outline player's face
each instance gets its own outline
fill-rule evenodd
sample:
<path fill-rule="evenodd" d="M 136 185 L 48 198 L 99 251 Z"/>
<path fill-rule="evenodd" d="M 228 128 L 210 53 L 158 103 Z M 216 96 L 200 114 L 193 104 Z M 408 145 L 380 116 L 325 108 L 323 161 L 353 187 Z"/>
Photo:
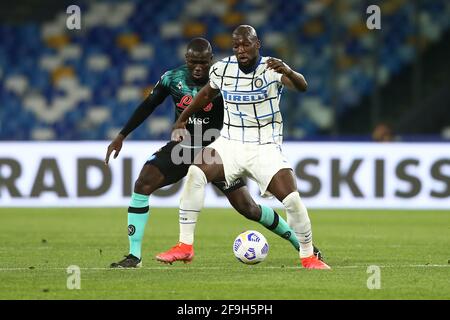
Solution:
<path fill-rule="evenodd" d="M 193 79 L 201 81 L 201 80 L 205 80 L 208 78 L 208 74 L 212 59 L 212 54 L 206 51 L 204 52 L 198 52 L 190 50 L 186 54 L 185 58 L 187 66 L 190 72 Z"/>
<path fill-rule="evenodd" d="M 254 59 L 257 57 L 260 46 L 260 40 L 256 39 L 246 36 L 240 35 L 233 35 L 232 39 L 233 51 L 239 63 L 244 66 L 247 66 L 254 62 Z"/>

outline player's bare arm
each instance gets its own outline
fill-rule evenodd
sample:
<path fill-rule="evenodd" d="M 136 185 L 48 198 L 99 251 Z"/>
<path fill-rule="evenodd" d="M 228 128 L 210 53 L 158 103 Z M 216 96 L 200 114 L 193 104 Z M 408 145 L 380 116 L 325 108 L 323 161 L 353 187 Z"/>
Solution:
<path fill-rule="evenodd" d="M 288 87 L 294 90 L 298 90 L 304 92 L 307 88 L 307 83 L 303 75 L 293 70 L 286 64 L 282 61 L 278 59 L 273 58 L 269 58 L 266 63 L 267 63 L 268 69 L 273 69 L 274 71 L 283 75 L 281 79 L 282 83 Z"/>
<path fill-rule="evenodd" d="M 158 82 L 155 87 L 151 93 L 136 109 L 127 122 L 123 128 L 107 148 L 106 156 L 104 161 L 106 165 L 108 165 L 110 156 L 115 150 L 114 159 L 116 159 L 120 152 L 122 148 L 123 142 L 127 136 L 144 122 L 151 114 L 164 100 L 168 95 L 168 90 L 164 87 Z"/>
<path fill-rule="evenodd" d="M 197 94 L 194 98 L 191 104 L 181 114 L 175 123 L 173 127 L 172 140 L 179 141 L 182 139 L 183 133 L 186 127 L 186 123 L 190 116 L 199 111 L 206 105 L 209 103 L 219 94 L 220 90 L 214 89 L 207 83 Z"/>

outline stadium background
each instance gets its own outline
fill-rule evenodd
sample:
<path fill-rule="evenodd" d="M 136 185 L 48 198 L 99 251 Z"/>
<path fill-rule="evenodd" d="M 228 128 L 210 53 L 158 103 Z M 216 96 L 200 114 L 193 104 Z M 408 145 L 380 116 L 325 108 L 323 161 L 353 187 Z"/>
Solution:
<path fill-rule="evenodd" d="M 342 139 L 354 136 L 358 139 L 370 140 L 373 129 L 382 121 L 390 125 L 395 133 L 410 141 L 410 134 L 432 135 L 433 139 L 449 139 L 449 62 L 449 3 L 443 0 L 423 1 L 381 1 L 381 30 L 368 30 L 366 7 L 377 2 L 361 1 L 271 1 L 255 0 L 233 1 L 180 0 L 162 1 L 44 1 L 22 0 L 19 5 L 2 2 L 0 20 L 0 62 L 1 140 L 108 140 L 113 138 L 130 114 L 164 72 L 183 63 L 186 42 L 193 37 L 204 36 L 212 42 L 216 59 L 230 54 L 230 33 L 238 24 L 247 23 L 255 27 L 262 42 L 262 54 L 281 58 L 308 77 L 309 89 L 305 94 L 286 92 L 282 101 L 286 139 Z M 156 110 L 152 117 L 129 138 L 136 140 L 168 139 L 173 116 L 171 103 L 168 98 L 164 105 Z M 81 10 L 81 30 L 68 30 L 66 8 L 71 4 L 78 4 Z"/>
<path fill-rule="evenodd" d="M 447 264 L 450 185 L 450 92 L 447 87 L 450 82 L 450 3 L 444 0 L 336 1 L 229 0 L 77 1 L 23 0 L 16 3 L 0 2 L 0 187 L 0 235 L 1 239 L 0 298 L 96 298 L 106 296 L 111 298 L 263 298 L 448 298 L 448 271 L 442 265 Z M 192 37 L 203 36 L 211 41 L 216 59 L 230 55 L 230 33 L 238 24 L 250 24 L 255 27 L 262 42 L 262 54 L 281 58 L 307 78 L 309 85 L 307 93 L 285 92 L 282 101 L 286 147 L 296 170 L 300 189 L 308 208 L 369 208 L 424 209 L 428 211 L 359 211 L 353 214 L 345 211 L 310 211 L 314 224 L 315 236 L 328 251 L 328 258 L 341 278 L 302 273 L 301 286 L 310 286 L 310 291 L 299 291 L 294 275 L 291 289 L 277 291 L 254 273 L 244 272 L 240 280 L 235 278 L 239 270 L 228 250 L 234 236 L 244 228 L 258 227 L 230 211 L 209 209 L 214 217 L 205 213 L 198 227 L 198 264 L 187 271 L 199 284 L 192 294 L 191 281 L 181 285 L 172 279 L 183 279 L 181 268 L 174 267 L 174 278 L 167 277 L 156 268 L 144 271 L 150 283 L 135 295 L 97 268 L 106 266 L 124 252 L 126 244 L 125 213 L 131 188 L 145 158 L 168 139 L 173 118 L 173 108 L 169 98 L 126 141 L 119 159 L 112 162 L 108 172 L 101 164 L 108 144 L 164 72 L 183 63 L 185 45 Z M 152 207 L 167 206 L 172 209 L 154 209 L 145 243 L 151 243 L 146 265 L 151 265 L 150 256 L 172 245 L 177 236 L 177 209 L 179 191 L 169 198 L 163 193 L 152 197 Z M 372 295 L 365 287 L 365 267 L 373 261 L 385 266 L 386 278 L 382 293 Z M 73 263 L 81 265 L 87 275 L 81 295 L 60 286 L 65 283 L 65 267 Z M 274 277 L 275 266 L 284 265 L 285 245 L 269 235 L 272 259 L 259 269 Z M 366 25 L 368 5 L 377 4 L 381 10 L 381 30 L 369 30 Z M 67 30 L 67 9 L 73 3 L 81 8 L 81 30 Z M 346 175 L 359 159 L 363 162 L 354 175 L 354 182 L 366 197 L 361 198 Z M 207 201 L 215 200 L 213 207 L 229 205 L 210 188 Z M 313 291 L 318 282 L 330 284 L 328 291 Z M 249 293 L 243 287 L 244 283 L 265 289 Z M 250 185 L 255 200 L 263 203 L 254 186 Z M 124 280 L 139 281 L 138 275 L 126 274 Z M 222 260 L 219 270 L 207 268 Z M 431 266 L 426 276 L 422 274 L 424 264 Z M 377 192 L 379 185 L 386 185 L 385 194 Z M 38 277 L 28 271 L 36 265 Z M 226 279 L 224 283 L 215 283 L 217 277 Z M 99 226 L 104 226 L 106 231 L 98 233 Z M 116 207 L 82 209 L 77 207 Z M 318 180 L 323 193 L 316 190 Z M 158 277 L 167 283 L 159 286 Z M 114 296 L 116 287 L 123 292 Z M 427 209 L 440 209 L 438 214 Z"/>

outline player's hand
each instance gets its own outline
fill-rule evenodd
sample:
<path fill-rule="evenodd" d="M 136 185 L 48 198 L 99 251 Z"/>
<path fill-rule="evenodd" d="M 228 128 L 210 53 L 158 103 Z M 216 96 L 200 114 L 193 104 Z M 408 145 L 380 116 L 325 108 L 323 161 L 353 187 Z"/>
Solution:
<path fill-rule="evenodd" d="M 186 122 L 182 122 L 176 121 L 173 127 L 171 138 L 172 141 L 177 141 L 179 142 L 183 140 L 187 136 L 189 136 L 189 133 L 187 129 L 186 128 Z"/>
<path fill-rule="evenodd" d="M 269 70 L 273 69 L 275 72 L 288 76 L 293 73 L 293 70 L 281 60 L 273 58 L 269 58 L 266 62 L 267 66 L 268 71 Z"/>
<path fill-rule="evenodd" d="M 125 138 L 122 134 L 118 134 L 116 138 L 111 142 L 107 149 L 105 160 L 104 160 L 106 165 L 108 165 L 110 156 L 113 151 L 115 151 L 114 158 L 115 159 L 116 159 L 120 152 L 122 148 L 124 138 Z"/>

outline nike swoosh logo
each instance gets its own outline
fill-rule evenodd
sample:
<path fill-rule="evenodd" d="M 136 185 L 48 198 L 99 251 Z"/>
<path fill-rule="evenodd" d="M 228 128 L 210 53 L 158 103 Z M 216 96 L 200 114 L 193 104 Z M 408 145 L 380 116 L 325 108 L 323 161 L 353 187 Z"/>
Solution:
<path fill-rule="evenodd" d="M 233 83 L 224 83 L 225 86 L 228 86 L 232 84 Z"/>

